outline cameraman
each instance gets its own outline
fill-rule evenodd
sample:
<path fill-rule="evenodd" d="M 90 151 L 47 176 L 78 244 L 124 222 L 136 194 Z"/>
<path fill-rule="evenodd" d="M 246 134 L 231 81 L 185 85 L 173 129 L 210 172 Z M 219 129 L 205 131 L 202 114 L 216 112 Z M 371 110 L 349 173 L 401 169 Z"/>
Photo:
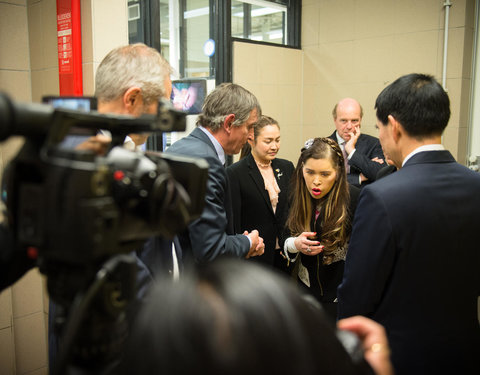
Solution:
<path fill-rule="evenodd" d="M 95 93 L 98 103 L 98 113 L 123 114 L 134 116 L 140 116 L 144 114 L 156 114 L 158 109 L 158 101 L 162 98 L 170 99 L 172 87 L 170 76 L 172 70 L 169 64 L 158 51 L 143 44 L 136 44 L 119 47 L 110 51 L 100 64 L 97 70 L 95 78 Z M 168 263 L 165 267 L 161 266 L 168 274 L 173 274 L 172 242 L 157 238 L 148 241 L 144 251 L 139 252 L 137 263 L 140 269 L 138 280 L 144 286 L 143 272 L 150 273 L 149 267 L 142 261 L 147 259 L 151 262 L 159 263 L 158 258 L 149 252 L 161 251 L 159 256 L 163 261 Z M 107 135 L 99 134 L 78 146 L 77 149 L 90 149 L 102 154 L 106 152 L 111 140 Z M 147 135 L 141 134 L 129 134 L 129 138 L 138 146 L 146 141 Z"/>
<path fill-rule="evenodd" d="M 116 48 L 109 52 L 99 65 L 95 78 L 95 93 L 98 103 L 98 112 L 109 114 L 120 114 L 138 117 L 144 114 L 156 114 L 160 98 L 170 98 L 171 90 L 171 83 L 170 76 L 172 69 L 166 60 L 154 49 L 140 43 Z M 176 252 L 180 250 L 178 243 L 175 247 L 170 240 L 156 237 L 147 241 L 144 247 L 135 253 L 137 268 L 137 299 L 142 298 L 156 274 L 171 276 L 178 272 Z M 112 139 L 104 134 L 99 134 L 76 146 L 76 149 L 92 150 L 100 155 L 106 153 Z M 49 321 L 49 357 L 50 369 L 54 368 L 55 358 L 58 348 L 58 339 L 53 328 L 56 307 L 54 302 L 50 302 Z M 136 146 L 145 141 L 148 135 L 142 134 L 129 134 L 129 138 L 134 141 Z"/>

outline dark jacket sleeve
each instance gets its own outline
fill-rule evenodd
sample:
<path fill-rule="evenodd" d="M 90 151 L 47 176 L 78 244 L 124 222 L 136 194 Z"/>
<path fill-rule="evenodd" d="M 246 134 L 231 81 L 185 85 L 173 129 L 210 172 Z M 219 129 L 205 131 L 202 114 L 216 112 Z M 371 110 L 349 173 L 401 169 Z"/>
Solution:
<path fill-rule="evenodd" d="M 366 135 L 361 144 L 357 144 L 356 150 L 349 161 L 349 165 L 355 168 L 355 170 L 350 172 L 347 181 L 355 186 L 359 186 L 359 174 L 362 173 L 371 182 L 375 181 L 378 171 L 386 165 L 385 163 L 381 164 L 371 160 L 375 158 L 384 159 L 383 152 L 379 141 L 377 138 Z"/>
<path fill-rule="evenodd" d="M 232 209 L 234 232 L 237 233 L 242 233 L 241 222 L 242 224 L 242 197 L 240 183 L 240 177 L 237 171 L 237 162 L 226 169 L 229 184 L 230 192 L 232 199 Z"/>
<path fill-rule="evenodd" d="M 205 159 L 209 165 L 208 177 L 205 198 L 205 204 L 201 216 L 190 224 L 187 231 L 180 236 L 185 261 L 192 256 L 196 262 L 206 262 L 211 261 L 222 255 L 230 255 L 238 257 L 245 257 L 250 248 L 250 243 L 248 238 L 242 234 L 230 235 L 229 224 L 229 218 L 227 214 L 227 207 L 230 203 L 229 188 L 225 169 L 218 158 L 213 146 L 204 133 L 197 127 L 190 135 L 176 142 L 166 150 L 167 153 L 178 154 L 192 157 Z"/>
<path fill-rule="evenodd" d="M 209 164 L 209 169 L 205 202 L 205 206 L 200 218 L 196 220 L 189 225 L 189 234 L 193 253 L 197 261 L 211 261 L 221 255 L 232 255 L 238 257 L 245 257 L 250 248 L 250 243 L 248 238 L 244 234 L 231 235 L 227 235 L 227 229 L 228 221 L 226 209 L 225 209 L 227 189 L 229 188 L 227 182 L 227 176 L 225 170 L 219 161 L 210 157 Z"/>

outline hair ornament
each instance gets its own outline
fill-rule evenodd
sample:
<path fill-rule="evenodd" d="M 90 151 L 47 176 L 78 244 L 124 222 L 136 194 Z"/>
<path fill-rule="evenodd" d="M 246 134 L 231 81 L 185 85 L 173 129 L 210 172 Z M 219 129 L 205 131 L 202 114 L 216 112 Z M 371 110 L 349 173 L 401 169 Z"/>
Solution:
<path fill-rule="evenodd" d="M 313 144 L 314 143 L 314 139 L 312 138 L 310 139 L 309 139 L 305 142 L 304 147 L 305 149 L 309 149 Z"/>

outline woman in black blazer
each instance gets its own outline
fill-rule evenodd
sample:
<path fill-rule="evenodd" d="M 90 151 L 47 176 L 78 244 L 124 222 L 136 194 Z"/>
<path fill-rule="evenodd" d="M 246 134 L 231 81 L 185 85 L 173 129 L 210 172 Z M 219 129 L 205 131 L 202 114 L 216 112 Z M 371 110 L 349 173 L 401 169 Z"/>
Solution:
<path fill-rule="evenodd" d="M 262 256 L 250 258 L 253 262 L 259 262 L 270 267 L 287 271 L 287 263 L 282 257 L 278 241 L 284 229 L 289 207 L 288 201 L 290 180 L 294 170 L 294 164 L 287 160 L 275 158 L 280 148 L 280 129 L 277 121 L 267 116 L 262 116 L 254 127 L 253 139 L 249 140 L 250 152 L 242 151 L 242 158 L 227 169 L 232 200 L 235 233 L 241 233 L 257 229 L 265 244 L 265 251 Z"/>

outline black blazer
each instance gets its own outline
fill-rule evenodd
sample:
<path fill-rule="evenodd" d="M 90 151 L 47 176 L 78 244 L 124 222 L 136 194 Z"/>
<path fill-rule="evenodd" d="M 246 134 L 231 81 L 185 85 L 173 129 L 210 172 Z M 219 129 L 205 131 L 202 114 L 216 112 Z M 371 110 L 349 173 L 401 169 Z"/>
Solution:
<path fill-rule="evenodd" d="M 186 137 L 179 140 L 167 149 L 166 153 L 176 154 L 205 159 L 209 165 L 208 177 L 204 208 L 201 217 L 192 222 L 188 227 L 188 231 L 179 236 L 182 249 L 184 262 L 190 262 L 193 254 L 195 262 L 211 261 L 222 255 L 232 255 L 236 257 L 245 257 L 251 247 L 248 238 L 241 234 L 234 234 L 233 225 L 231 218 L 231 203 L 226 172 L 218 157 L 214 146 L 207 135 L 201 129 L 196 128 Z"/>
<path fill-rule="evenodd" d="M 253 260 L 262 262 L 271 266 L 275 265 L 285 267 L 286 263 L 282 259 L 279 251 L 275 251 L 276 238 L 281 237 L 287 217 L 289 206 L 289 191 L 291 179 L 294 169 L 293 163 L 287 160 L 275 158 L 272 162 L 272 166 L 276 180 L 280 189 L 279 198 L 275 214 L 273 211 L 268 193 L 265 187 L 264 180 L 251 154 L 227 168 L 233 204 L 234 229 L 238 233 L 257 229 L 265 244 L 265 253 L 261 256 L 252 258 Z"/>
<path fill-rule="evenodd" d="M 396 374 L 480 374 L 480 331 L 477 302 L 480 291 L 480 249 L 478 236 L 480 207 L 480 175 L 457 163 L 448 151 L 429 151 L 415 154 L 400 170 L 362 189 L 355 217 L 345 268 L 344 278 L 338 290 L 339 318 L 360 314 L 372 318 L 386 327 Z"/>
<path fill-rule="evenodd" d="M 385 160 L 383 152 L 378 138 L 362 133 L 356 143 L 356 151 L 348 162 L 350 166 L 350 172 L 347 176 L 348 183 L 361 188 L 376 180 L 377 174 L 386 164 L 385 163 L 381 164 L 371 160 L 376 157 Z M 369 180 L 359 185 L 359 176 L 362 172 Z M 329 138 L 337 142 L 336 132 L 329 136 Z"/>

